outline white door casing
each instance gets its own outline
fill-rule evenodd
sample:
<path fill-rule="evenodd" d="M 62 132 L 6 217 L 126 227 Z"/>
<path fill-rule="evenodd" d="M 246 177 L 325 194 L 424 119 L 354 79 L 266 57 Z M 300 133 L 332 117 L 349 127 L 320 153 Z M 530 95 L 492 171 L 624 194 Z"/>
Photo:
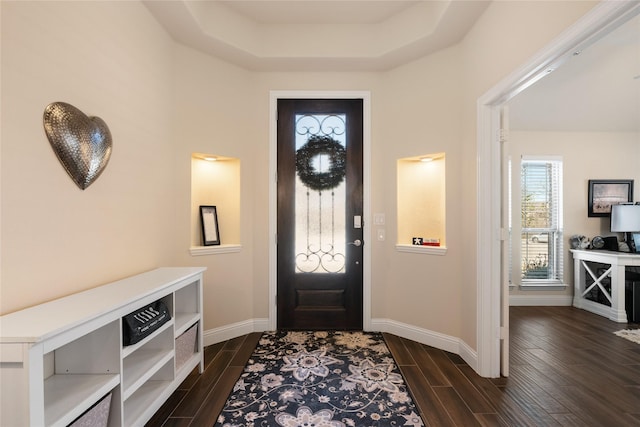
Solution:
<path fill-rule="evenodd" d="M 269 174 L 271 178 L 269 184 L 269 313 L 268 326 L 269 330 L 277 330 L 277 308 L 276 304 L 277 294 L 277 99 L 363 99 L 363 105 L 363 239 L 365 243 L 363 249 L 363 327 L 364 331 L 371 331 L 371 244 L 366 244 L 371 242 L 371 154 L 371 119 L 370 92 L 366 91 L 270 91 L 270 123 Z"/>
<path fill-rule="evenodd" d="M 477 252 L 477 351 L 478 357 L 477 370 L 480 375 L 486 377 L 496 377 L 500 375 L 501 362 L 500 339 L 504 332 L 501 328 L 501 235 L 500 213 L 502 208 L 500 171 L 501 159 L 500 149 L 495 137 L 500 131 L 500 117 L 501 107 L 512 98 L 548 74 L 548 70 L 555 70 L 572 57 L 573 52 L 582 50 L 625 22 L 640 13 L 640 1 L 602 1 L 520 68 L 516 70 L 477 100 L 477 226 L 478 232 L 476 244 Z M 507 341 L 509 336 L 503 336 Z"/>
<path fill-rule="evenodd" d="M 501 348 L 501 375 L 505 377 L 509 377 L 509 353 L 510 349 L 509 342 L 509 274 L 510 268 L 509 264 L 510 258 L 510 211 L 509 202 L 511 201 L 509 195 L 510 184 L 509 167 L 508 132 L 509 128 L 508 113 L 508 107 L 501 108 L 500 129 L 498 135 L 501 153 L 501 221 L 500 225 L 501 239 L 501 302 L 501 330 L 500 334 Z"/>

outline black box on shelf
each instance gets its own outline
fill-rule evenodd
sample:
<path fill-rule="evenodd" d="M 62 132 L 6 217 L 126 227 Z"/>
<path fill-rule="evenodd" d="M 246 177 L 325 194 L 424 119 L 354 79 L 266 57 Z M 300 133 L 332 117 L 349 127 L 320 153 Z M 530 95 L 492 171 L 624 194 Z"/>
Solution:
<path fill-rule="evenodd" d="M 122 321 L 123 325 L 123 345 L 128 346 L 136 343 L 148 336 L 172 318 L 166 305 L 162 300 L 158 300 L 135 311 L 123 317 Z"/>

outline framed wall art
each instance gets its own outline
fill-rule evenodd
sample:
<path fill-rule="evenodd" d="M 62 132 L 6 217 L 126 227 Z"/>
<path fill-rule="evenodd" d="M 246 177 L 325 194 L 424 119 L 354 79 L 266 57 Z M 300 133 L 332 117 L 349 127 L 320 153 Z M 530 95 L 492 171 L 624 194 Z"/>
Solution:
<path fill-rule="evenodd" d="M 218 225 L 216 206 L 200 206 L 200 213 L 202 229 L 202 238 L 204 246 L 220 245 L 220 237 Z"/>
<path fill-rule="evenodd" d="M 611 205 L 620 203 L 633 202 L 633 180 L 588 180 L 588 217 L 606 217 L 610 216 L 611 210 Z"/>

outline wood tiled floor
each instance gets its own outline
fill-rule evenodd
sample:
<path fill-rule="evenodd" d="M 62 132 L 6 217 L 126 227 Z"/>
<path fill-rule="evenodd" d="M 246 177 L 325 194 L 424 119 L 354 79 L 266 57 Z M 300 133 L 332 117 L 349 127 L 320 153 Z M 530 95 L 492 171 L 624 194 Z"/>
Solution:
<path fill-rule="evenodd" d="M 408 384 L 426 425 L 436 426 L 640 426 L 640 345 L 615 336 L 612 332 L 628 327 L 640 327 L 636 325 L 617 324 L 599 316 L 571 307 L 511 307 L 511 365 L 509 378 L 486 379 L 478 376 L 459 356 L 386 333 L 385 338 Z M 237 378 L 260 337 L 260 333 L 254 333 L 205 348 L 205 372 L 200 376 L 194 371 L 148 424 L 152 426 L 212 426 Z"/>

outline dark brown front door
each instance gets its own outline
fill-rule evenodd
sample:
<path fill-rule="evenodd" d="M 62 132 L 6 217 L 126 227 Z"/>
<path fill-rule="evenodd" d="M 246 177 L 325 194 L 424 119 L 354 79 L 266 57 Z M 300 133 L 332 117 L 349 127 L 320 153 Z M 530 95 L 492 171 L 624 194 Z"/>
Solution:
<path fill-rule="evenodd" d="M 363 121 L 363 103 L 361 99 L 279 99 L 278 104 L 278 173 L 277 300 L 279 329 L 339 329 L 362 330 L 363 312 L 363 227 L 362 215 L 363 197 L 362 149 Z"/>

